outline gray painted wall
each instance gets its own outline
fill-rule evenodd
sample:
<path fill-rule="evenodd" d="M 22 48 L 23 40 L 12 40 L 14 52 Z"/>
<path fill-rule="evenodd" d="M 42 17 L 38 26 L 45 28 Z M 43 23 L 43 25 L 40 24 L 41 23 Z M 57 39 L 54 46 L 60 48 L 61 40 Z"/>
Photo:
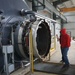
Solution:
<path fill-rule="evenodd" d="M 67 23 L 66 25 L 65 23 L 63 27 L 66 28 L 68 33 L 70 33 L 71 37 L 75 37 L 75 23 Z"/>
<path fill-rule="evenodd" d="M 64 13 L 65 17 L 66 15 L 67 21 L 69 23 L 65 24 L 64 25 L 63 27 L 66 28 L 68 33 L 70 33 L 71 37 L 75 37 L 75 12 L 67 12 L 69 13 Z"/>

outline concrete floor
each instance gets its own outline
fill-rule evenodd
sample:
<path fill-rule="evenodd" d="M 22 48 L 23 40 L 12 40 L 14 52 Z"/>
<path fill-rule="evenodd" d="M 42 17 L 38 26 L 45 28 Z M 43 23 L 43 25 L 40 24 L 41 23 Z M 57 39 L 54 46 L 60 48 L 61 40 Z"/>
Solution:
<path fill-rule="evenodd" d="M 58 41 L 56 45 L 56 50 L 53 51 L 53 53 L 50 58 L 50 61 L 47 62 L 60 63 L 61 57 L 60 45 Z M 71 43 L 71 45 L 68 52 L 68 58 L 71 65 L 75 65 L 75 41 L 72 40 Z M 59 75 L 57 74 L 51 74 L 39 72 L 34 72 L 34 74 L 32 74 L 33 75 Z M 31 74 L 29 73 L 26 75 L 31 75 Z M 47 59 L 44 59 L 45 62 Z"/>
<path fill-rule="evenodd" d="M 75 65 L 75 41 L 72 40 L 71 43 L 71 45 L 68 52 L 68 58 L 71 65 Z M 57 42 L 56 47 L 56 49 L 53 55 L 51 55 L 50 62 L 52 62 L 59 63 L 61 59 L 61 55 L 60 46 L 59 42 Z"/>
<path fill-rule="evenodd" d="M 58 41 L 56 45 L 56 50 L 55 50 L 51 52 L 52 53 L 50 58 L 50 61 L 47 60 L 49 57 L 48 57 L 44 59 L 45 62 L 50 62 L 50 63 L 60 63 L 60 60 L 61 60 L 61 51 L 60 51 L 60 45 Z M 71 41 L 71 46 L 68 53 L 68 58 L 71 65 L 75 65 L 75 41 Z M 50 74 L 49 73 L 43 73 L 43 72 L 34 72 L 33 74 L 28 73 L 24 75 L 58 75 L 58 74 L 52 74 L 50 73 Z M 22 72 L 22 74 L 18 74 L 18 75 L 23 75 L 23 72 Z M 17 74 L 12 74 L 12 75 L 17 75 Z M 22 71 L 23 71 L 23 70 Z"/>

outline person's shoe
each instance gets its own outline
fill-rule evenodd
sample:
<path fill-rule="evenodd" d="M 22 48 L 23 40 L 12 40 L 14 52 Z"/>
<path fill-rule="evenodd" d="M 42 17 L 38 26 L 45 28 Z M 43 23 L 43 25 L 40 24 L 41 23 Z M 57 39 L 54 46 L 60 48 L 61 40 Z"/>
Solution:
<path fill-rule="evenodd" d="M 69 65 L 65 64 L 64 63 L 63 68 L 69 68 Z"/>
<path fill-rule="evenodd" d="M 63 59 L 62 61 L 61 59 L 60 63 L 64 63 Z"/>
<path fill-rule="evenodd" d="M 61 69 L 61 72 L 64 72 L 69 69 L 69 65 L 64 64 Z"/>

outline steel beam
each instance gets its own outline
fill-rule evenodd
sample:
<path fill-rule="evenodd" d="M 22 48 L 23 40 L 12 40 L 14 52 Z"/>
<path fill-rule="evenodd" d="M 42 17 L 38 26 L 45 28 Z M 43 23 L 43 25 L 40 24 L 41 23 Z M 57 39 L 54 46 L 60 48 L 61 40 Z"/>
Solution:
<path fill-rule="evenodd" d="M 71 7 L 73 8 L 61 8 L 60 11 L 63 12 L 68 12 L 75 11 L 75 7 Z"/>

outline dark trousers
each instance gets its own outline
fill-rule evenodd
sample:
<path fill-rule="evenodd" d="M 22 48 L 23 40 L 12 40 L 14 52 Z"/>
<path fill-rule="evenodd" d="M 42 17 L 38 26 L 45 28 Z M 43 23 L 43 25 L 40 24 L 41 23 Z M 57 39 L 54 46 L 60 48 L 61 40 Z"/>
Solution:
<path fill-rule="evenodd" d="M 67 47 L 65 48 L 61 48 L 62 57 L 62 61 L 65 62 L 66 65 L 69 65 L 68 56 L 67 56 L 69 48 Z"/>

